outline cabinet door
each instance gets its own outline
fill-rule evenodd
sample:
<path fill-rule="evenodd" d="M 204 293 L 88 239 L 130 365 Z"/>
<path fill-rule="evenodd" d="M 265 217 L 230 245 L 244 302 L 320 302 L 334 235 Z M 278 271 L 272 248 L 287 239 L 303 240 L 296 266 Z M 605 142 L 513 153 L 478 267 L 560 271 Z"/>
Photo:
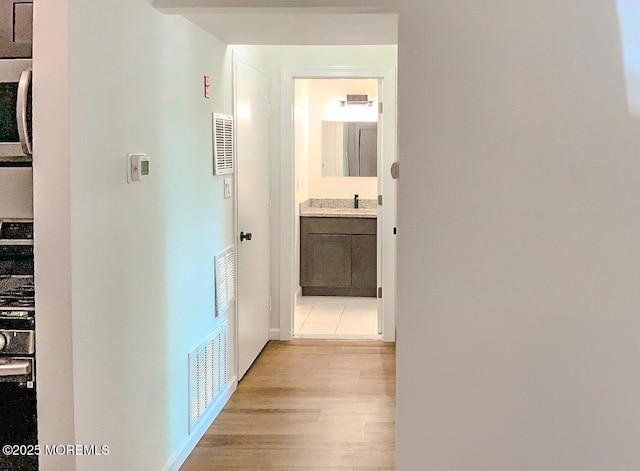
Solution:
<path fill-rule="evenodd" d="M 351 266 L 351 256 L 352 244 L 350 235 L 307 234 L 302 248 L 301 261 L 301 280 L 302 286 L 314 287 L 347 288 L 351 286 L 352 271 Z"/>
<path fill-rule="evenodd" d="M 33 2 L 21 0 L 0 0 L 0 59 L 27 58 L 32 57 L 33 15 Z"/>
<path fill-rule="evenodd" d="M 375 294 L 377 279 L 377 239 L 375 235 L 352 235 L 352 288 L 371 288 Z"/>

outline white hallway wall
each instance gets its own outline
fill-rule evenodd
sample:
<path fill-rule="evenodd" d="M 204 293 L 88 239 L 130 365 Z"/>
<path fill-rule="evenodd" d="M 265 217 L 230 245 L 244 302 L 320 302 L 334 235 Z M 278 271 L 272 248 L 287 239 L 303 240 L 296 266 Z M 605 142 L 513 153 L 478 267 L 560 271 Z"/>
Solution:
<path fill-rule="evenodd" d="M 560 0 L 552 2 L 527 2 L 434 0 L 427 2 L 400 0 L 399 119 L 402 172 L 399 189 L 398 430 L 398 470 L 501 471 L 640 470 L 640 367 L 640 325 L 637 320 L 640 297 L 640 117 L 629 114 L 616 3 L 597 0 Z"/>
<path fill-rule="evenodd" d="M 73 381 L 73 358 L 71 302 L 71 265 L 69 153 L 70 146 L 69 123 L 68 0 L 54 2 L 35 2 L 34 9 L 33 101 L 34 160 L 33 164 L 35 271 L 37 317 L 36 334 L 37 339 L 38 421 L 39 443 L 44 444 L 75 444 Z M 40 457 L 40 466 L 43 471 L 55 470 L 68 471 L 75 469 L 75 457 L 71 455 L 58 457 Z M 46 82 L 38 77 L 47 77 Z"/>
<path fill-rule="evenodd" d="M 271 269 L 271 292 L 272 298 L 271 327 L 275 332 L 280 330 L 280 235 L 281 145 L 280 133 L 281 127 L 281 75 L 284 68 L 336 66 L 349 66 L 363 68 L 395 69 L 397 64 L 397 46 L 233 46 L 238 51 L 252 51 L 265 58 L 271 80 L 271 155 L 272 159 L 270 172 L 272 211 L 272 229 L 271 260 L 273 261 Z"/>
<path fill-rule="evenodd" d="M 188 439 L 187 354 L 224 319 L 214 319 L 213 256 L 233 243 L 233 201 L 223 199 L 223 177 L 212 176 L 211 112 L 232 113 L 232 65 L 230 49 L 207 33 L 179 17 L 163 16 L 145 0 L 68 0 L 68 10 L 59 4 L 52 11 L 43 4 L 36 5 L 37 47 L 43 59 L 35 67 L 43 72 L 39 77 L 55 76 L 57 80 L 36 82 L 34 95 L 58 99 L 61 119 L 37 120 L 36 211 L 39 239 L 36 243 L 39 301 L 38 361 L 52 372 L 43 371 L 39 400 L 42 443 L 107 444 L 111 449 L 108 457 L 77 457 L 77 469 L 94 471 L 119 469 L 160 470 Z M 152 178 L 145 184 L 127 185 L 125 157 L 128 152 L 146 152 L 152 157 Z M 44 457 L 42 471 L 73 469 L 73 459 Z M 203 98 L 203 75 L 213 77 L 212 99 Z M 56 361 L 64 374 L 57 381 L 53 373 Z"/>

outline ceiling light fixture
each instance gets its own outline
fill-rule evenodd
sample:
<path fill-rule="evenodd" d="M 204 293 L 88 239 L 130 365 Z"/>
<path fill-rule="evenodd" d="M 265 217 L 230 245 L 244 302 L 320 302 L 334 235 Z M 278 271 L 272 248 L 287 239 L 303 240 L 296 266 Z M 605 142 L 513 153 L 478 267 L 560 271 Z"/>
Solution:
<path fill-rule="evenodd" d="M 354 105 L 365 105 L 372 106 L 374 102 L 368 99 L 368 95 L 364 94 L 347 94 L 346 100 L 340 100 L 341 106 Z"/>

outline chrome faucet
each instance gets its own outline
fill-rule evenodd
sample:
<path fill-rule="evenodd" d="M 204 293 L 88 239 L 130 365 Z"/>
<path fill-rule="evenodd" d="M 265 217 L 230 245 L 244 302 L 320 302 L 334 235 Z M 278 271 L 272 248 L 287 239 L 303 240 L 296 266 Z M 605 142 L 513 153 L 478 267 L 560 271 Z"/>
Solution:
<path fill-rule="evenodd" d="M 359 207 L 359 196 L 360 195 L 356 194 L 354 196 L 354 209 L 358 209 Z"/>

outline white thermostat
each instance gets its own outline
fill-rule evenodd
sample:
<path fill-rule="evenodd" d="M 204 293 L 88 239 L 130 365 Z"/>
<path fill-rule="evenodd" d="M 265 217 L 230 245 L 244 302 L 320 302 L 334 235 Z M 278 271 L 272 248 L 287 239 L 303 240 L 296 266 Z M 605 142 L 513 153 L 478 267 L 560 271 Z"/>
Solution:
<path fill-rule="evenodd" d="M 138 183 L 142 182 L 150 177 L 150 159 L 148 155 L 140 153 L 136 153 L 134 154 L 128 154 L 127 158 L 128 166 L 128 183 Z"/>

